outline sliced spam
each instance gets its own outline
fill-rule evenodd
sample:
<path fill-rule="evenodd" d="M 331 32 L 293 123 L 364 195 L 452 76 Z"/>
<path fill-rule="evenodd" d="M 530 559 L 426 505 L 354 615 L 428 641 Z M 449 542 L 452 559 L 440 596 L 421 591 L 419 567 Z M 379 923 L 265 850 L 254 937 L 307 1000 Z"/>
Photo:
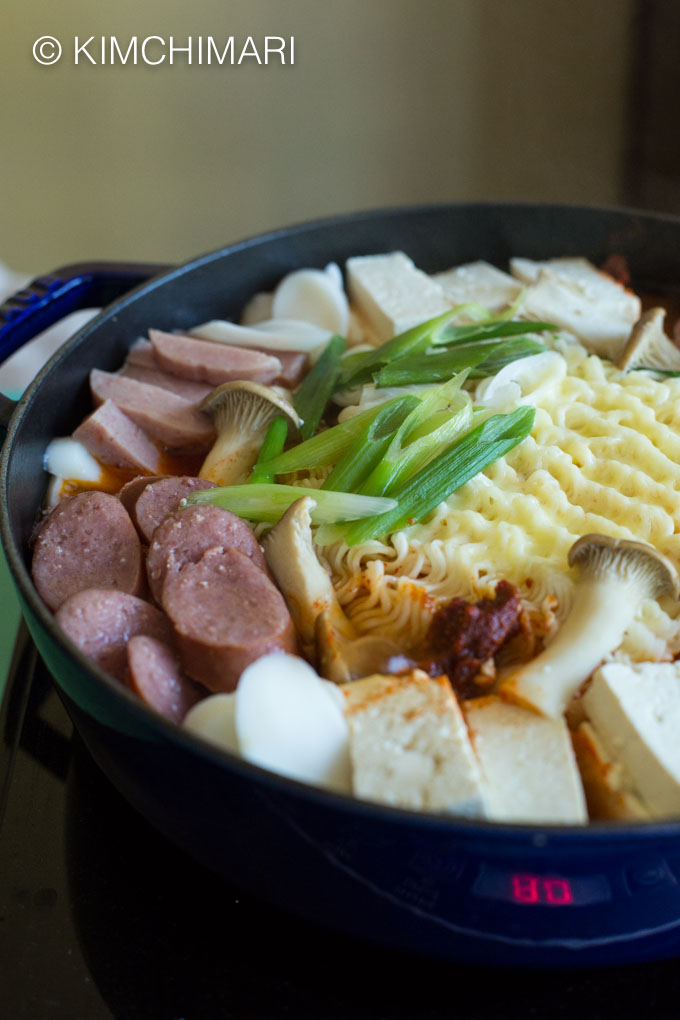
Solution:
<path fill-rule="evenodd" d="M 137 362 L 127 360 L 118 374 L 165 389 L 195 405 L 199 405 L 202 401 L 214 388 L 209 384 L 181 378 L 161 370 L 153 366 L 146 366 Z"/>
<path fill-rule="evenodd" d="M 363 799 L 409 809 L 436 811 L 482 818 L 486 813 L 480 769 L 473 753 L 462 713 L 446 677 L 431 678 L 421 671 L 415 670 L 410 674 L 399 676 L 372 675 L 340 687 L 346 701 L 345 714 L 348 721 L 353 792 Z"/>
<path fill-rule="evenodd" d="M 282 373 L 282 365 L 278 357 L 256 350 L 229 344 L 223 344 L 150 329 L 149 336 L 155 360 L 159 368 L 166 372 L 191 380 L 209 384 L 214 387 L 226 382 L 245 379 L 265 384 L 273 383 Z"/>
<path fill-rule="evenodd" d="M 463 708 L 473 748 L 479 762 L 484 781 L 484 793 L 489 816 L 493 821 L 547 824 L 581 824 L 587 821 L 586 801 L 567 725 L 564 719 L 546 718 L 514 705 L 505 703 L 495 694 L 463 702 Z"/>
<path fill-rule="evenodd" d="M 172 372 L 162 369 L 156 357 L 150 340 L 140 338 L 131 346 L 121 373 L 170 389 L 182 396 L 198 402 L 214 388 L 213 384 L 186 377 L 186 373 L 182 360 L 166 360 L 166 366 L 172 366 Z M 280 374 L 272 381 L 276 384 L 290 388 L 297 385 L 303 378 L 308 368 L 309 357 L 305 352 L 278 350 L 271 352 L 264 344 L 262 348 L 250 348 L 254 353 L 275 358 L 280 364 Z M 261 372 L 262 362 L 259 358 L 250 363 L 254 364 L 258 379 Z M 248 366 L 240 359 L 240 370 L 247 372 Z M 234 359 L 229 359 L 227 355 L 222 355 L 223 363 L 231 363 Z M 154 331 L 158 337 L 170 335 L 159 331 Z M 195 338 L 182 335 L 183 339 L 197 340 Z M 193 360 L 188 371 L 194 372 Z M 153 373 L 157 375 L 157 380 L 152 378 Z M 246 374 L 241 378 L 251 378 Z M 196 348 L 190 348 L 195 354 Z M 164 347 L 161 339 L 160 348 Z"/>
<path fill-rule="evenodd" d="M 148 435 L 173 450 L 206 450 L 213 441 L 214 433 L 212 423 L 207 415 L 200 411 L 188 401 L 162 388 L 98 369 L 93 369 L 90 374 L 90 386 L 93 398 L 98 405 L 109 399 Z"/>
<path fill-rule="evenodd" d="M 680 715 L 680 662 L 629 664 L 610 662 L 598 669 L 583 696 L 583 705 L 586 716 L 609 758 L 622 764 L 643 804 L 653 818 L 680 815 L 680 742 L 678 738 Z"/>
<path fill-rule="evenodd" d="M 349 296 L 359 313 L 366 321 L 380 343 L 417 324 L 446 311 L 451 305 L 439 283 L 415 266 L 413 262 L 405 253 L 397 251 L 388 254 L 360 256 L 348 259 L 346 264 L 347 284 Z"/>
<path fill-rule="evenodd" d="M 432 279 L 439 284 L 448 300 L 455 305 L 474 302 L 493 312 L 498 312 L 512 304 L 522 290 L 522 282 L 487 262 L 481 260 L 459 266 L 433 275 Z"/>
<path fill-rule="evenodd" d="M 640 315 L 640 300 L 607 274 L 600 271 L 585 259 L 575 258 L 554 259 L 543 262 L 514 258 L 510 264 L 512 274 L 528 285 L 521 312 L 540 320 L 549 321 L 577 336 L 591 352 L 605 357 L 616 358 L 629 336 L 632 328 Z"/>
<path fill-rule="evenodd" d="M 157 474 L 160 468 L 161 458 L 160 450 L 137 424 L 124 414 L 112 400 L 107 399 L 77 427 L 73 434 L 73 438 L 78 441 L 95 457 L 103 464 L 114 467 L 152 475 Z"/>

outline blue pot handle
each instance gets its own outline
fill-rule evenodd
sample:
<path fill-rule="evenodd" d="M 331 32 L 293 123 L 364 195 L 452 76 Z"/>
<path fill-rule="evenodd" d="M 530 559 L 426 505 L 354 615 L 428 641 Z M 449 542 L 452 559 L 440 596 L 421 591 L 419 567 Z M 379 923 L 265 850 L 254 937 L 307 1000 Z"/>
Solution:
<path fill-rule="evenodd" d="M 86 263 L 67 266 L 35 279 L 22 290 L 11 296 L 0 307 L 0 363 L 30 340 L 74 311 L 106 306 L 132 288 L 168 269 L 167 265 L 104 262 L 100 263 Z M 10 398 L 0 393 L 0 427 L 6 427 L 16 405 Z"/>

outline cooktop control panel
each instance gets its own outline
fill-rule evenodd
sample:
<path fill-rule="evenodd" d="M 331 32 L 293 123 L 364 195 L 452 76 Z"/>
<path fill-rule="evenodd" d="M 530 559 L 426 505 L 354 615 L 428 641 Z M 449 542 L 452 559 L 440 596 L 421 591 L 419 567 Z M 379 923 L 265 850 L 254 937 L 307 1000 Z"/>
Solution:
<path fill-rule="evenodd" d="M 458 886 L 460 915 L 466 917 L 460 931 L 486 938 L 513 939 L 523 943 L 601 946 L 656 934 L 677 935 L 680 949 L 680 858 L 652 854 L 629 865 L 585 873 L 575 873 L 553 868 L 504 867 L 496 862 L 471 861 L 461 870 Z M 446 904 L 430 902 L 428 911 L 431 916 L 451 916 Z"/>

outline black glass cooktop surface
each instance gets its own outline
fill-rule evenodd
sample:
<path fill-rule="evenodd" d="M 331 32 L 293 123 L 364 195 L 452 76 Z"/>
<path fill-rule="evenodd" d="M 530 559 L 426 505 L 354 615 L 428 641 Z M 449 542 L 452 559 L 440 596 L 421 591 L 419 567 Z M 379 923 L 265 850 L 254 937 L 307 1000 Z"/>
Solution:
<path fill-rule="evenodd" d="M 301 1020 L 407 1020 L 581 1017 L 589 1020 L 645 1014 L 656 1019 L 679 1016 L 680 960 L 577 971 L 504 970 L 408 956 L 333 934 L 248 898 L 206 872 L 154 831 L 115 791 L 79 742 L 30 640 L 20 635 L 0 716 L 2 739 L 0 766 L 0 1017 L 17 1020 L 191 1020 L 290 1018 Z"/>

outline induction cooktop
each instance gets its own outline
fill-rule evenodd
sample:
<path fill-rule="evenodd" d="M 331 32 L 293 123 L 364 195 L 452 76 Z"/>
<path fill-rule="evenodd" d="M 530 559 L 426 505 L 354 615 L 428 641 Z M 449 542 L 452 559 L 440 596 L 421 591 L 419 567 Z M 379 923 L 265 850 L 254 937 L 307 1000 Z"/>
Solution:
<path fill-rule="evenodd" d="M 19 631 L 0 716 L 0 1016 L 20 1020 L 220 1020 L 279 1020 L 411 1020 L 578 1017 L 594 1020 L 645 1013 L 654 1019 L 679 1016 L 680 960 L 590 970 L 513 970 L 465 965 L 406 955 L 331 933 L 248 897 L 201 868 L 150 827 L 113 789 L 77 738 L 35 648 L 23 628 Z"/>

